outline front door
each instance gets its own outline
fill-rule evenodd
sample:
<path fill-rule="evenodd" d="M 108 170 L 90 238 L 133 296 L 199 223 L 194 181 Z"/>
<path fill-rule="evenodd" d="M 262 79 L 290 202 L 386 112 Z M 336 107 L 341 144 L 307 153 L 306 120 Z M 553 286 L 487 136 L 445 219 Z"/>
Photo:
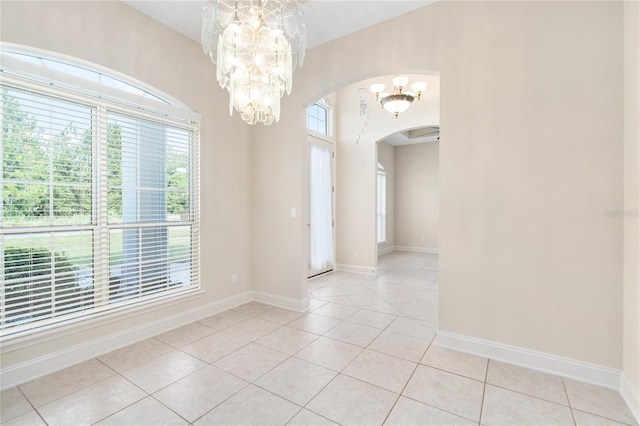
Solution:
<path fill-rule="evenodd" d="M 310 252 L 309 277 L 333 270 L 334 266 L 334 237 L 333 204 L 333 144 L 312 136 L 308 136 L 309 144 L 310 202 L 309 214 Z"/>

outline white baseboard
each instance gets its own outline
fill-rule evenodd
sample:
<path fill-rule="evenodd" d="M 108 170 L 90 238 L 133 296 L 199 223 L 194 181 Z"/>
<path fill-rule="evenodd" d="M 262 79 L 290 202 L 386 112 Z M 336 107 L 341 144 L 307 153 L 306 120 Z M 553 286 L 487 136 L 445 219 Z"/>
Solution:
<path fill-rule="evenodd" d="M 442 331 L 438 331 L 435 341 L 437 345 L 463 352 L 472 354 L 529 368 L 536 370 L 602 386 L 616 390 L 620 390 L 620 371 L 615 369 L 601 366 L 541 352 L 451 333 Z"/>
<path fill-rule="evenodd" d="M 272 294 L 258 291 L 253 291 L 253 299 L 256 301 L 294 311 L 301 312 L 306 312 L 309 308 L 309 297 L 301 300 L 296 299 Z"/>
<path fill-rule="evenodd" d="M 439 248 L 425 248 L 421 247 L 403 246 L 394 246 L 393 248 L 395 252 L 396 251 L 415 252 L 420 253 L 435 254 L 439 254 Z"/>
<path fill-rule="evenodd" d="M 395 250 L 395 246 L 391 245 L 387 246 L 378 247 L 378 256 L 386 254 L 391 253 Z"/>
<path fill-rule="evenodd" d="M 355 265 L 341 264 L 337 264 L 336 266 L 339 271 L 358 273 L 362 274 L 371 275 L 375 275 L 376 271 L 376 267 L 371 267 Z"/>
<path fill-rule="evenodd" d="M 620 378 L 620 392 L 628 407 L 638 423 L 640 423 L 640 390 L 632 385 L 632 383 L 623 371 Z"/>
<path fill-rule="evenodd" d="M 96 339 L 66 348 L 60 351 L 48 354 L 31 360 L 0 369 L 0 389 L 3 390 L 29 381 L 88 360 L 148 338 L 235 307 L 253 300 L 302 312 L 308 309 L 308 299 L 298 300 L 261 292 L 249 291 L 218 301 L 148 323 L 132 327 L 120 332 L 100 337 Z"/>

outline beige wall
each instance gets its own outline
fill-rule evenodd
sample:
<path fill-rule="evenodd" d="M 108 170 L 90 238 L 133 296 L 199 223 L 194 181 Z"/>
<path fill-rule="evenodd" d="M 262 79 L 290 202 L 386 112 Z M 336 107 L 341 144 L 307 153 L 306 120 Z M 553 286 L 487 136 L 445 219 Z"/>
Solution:
<path fill-rule="evenodd" d="M 441 289 L 440 329 L 616 368 L 622 368 L 622 221 L 606 218 L 604 212 L 622 203 L 622 2 L 450 2 L 444 1 L 310 50 L 304 67 L 296 72 L 294 92 L 283 102 L 283 118 L 277 126 L 254 129 L 254 190 L 256 267 L 278 271 L 255 279 L 258 288 L 297 298 L 305 296 L 302 277 L 308 255 L 300 245 L 301 224 L 287 218 L 290 207 L 303 205 L 308 196 L 300 183 L 305 175 L 304 106 L 318 96 L 370 76 L 440 71 L 442 145 L 440 155 L 440 246 Z M 360 191 L 373 194 L 375 161 L 372 145 L 354 146 L 355 134 L 338 132 L 338 144 L 347 142 L 368 178 L 361 186 L 341 182 L 338 160 L 339 201 Z M 362 202 L 348 214 L 372 224 L 373 203 Z M 359 242 L 353 240 L 337 256 L 347 256 Z M 361 251 L 360 265 L 373 265 L 374 258 L 364 259 Z M 343 264 L 356 262 L 351 257 L 342 260 Z"/>
<path fill-rule="evenodd" d="M 640 395 L 640 251 L 640 230 L 638 212 L 640 205 L 640 128 L 639 124 L 640 110 L 640 3 L 627 1 L 624 6 L 624 116 L 624 226 L 624 318 L 623 328 L 624 332 L 623 369 L 624 377 L 635 390 L 636 398 Z M 636 416 L 640 416 L 640 401 L 636 400 L 634 408 Z"/>
<path fill-rule="evenodd" d="M 439 142 L 429 142 L 395 147 L 395 168 L 396 172 L 395 187 L 395 246 L 418 249 L 430 249 L 437 250 L 439 246 L 438 240 L 439 226 Z"/>
<path fill-rule="evenodd" d="M 621 3 L 601 2 L 484 3 L 476 7 L 456 3 L 457 19 L 470 25 L 456 39 L 456 67 L 449 72 L 442 70 L 442 120 L 441 175 L 440 268 L 441 292 L 440 327 L 444 330 L 616 368 L 621 368 L 622 222 L 605 216 L 604 211 L 622 205 L 622 48 Z"/>
<path fill-rule="evenodd" d="M 385 199 L 386 203 L 385 238 L 385 243 L 378 243 L 378 250 L 393 249 L 395 239 L 394 235 L 395 201 L 395 147 L 382 140 L 377 145 L 377 149 L 378 161 L 384 168 L 386 183 Z"/>
<path fill-rule="evenodd" d="M 215 81 L 215 67 L 202 52 L 200 45 L 156 22 L 118 1 L 65 2 L 49 1 L 42 2 L 2 1 L 1 40 L 35 47 L 73 56 L 107 67 L 138 79 L 178 99 L 202 114 L 201 139 L 201 227 L 202 285 L 205 295 L 189 302 L 180 303 L 146 314 L 97 326 L 88 331 L 72 333 L 35 346 L 24 343 L 21 350 L 1 353 L 3 368 L 110 334 L 157 321 L 251 289 L 251 233 L 252 229 L 251 152 L 251 129 L 238 118 L 228 119 L 228 96 Z M 238 273 L 239 283 L 231 286 L 232 273 Z"/>

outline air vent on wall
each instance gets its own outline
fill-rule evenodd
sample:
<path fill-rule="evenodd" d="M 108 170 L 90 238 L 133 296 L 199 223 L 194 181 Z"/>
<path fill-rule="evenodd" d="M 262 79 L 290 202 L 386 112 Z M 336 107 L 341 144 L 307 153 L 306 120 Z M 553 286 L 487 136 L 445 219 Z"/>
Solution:
<path fill-rule="evenodd" d="M 423 127 L 402 132 L 405 137 L 411 140 L 414 139 L 435 137 L 439 137 L 439 126 L 431 126 L 429 127 Z"/>

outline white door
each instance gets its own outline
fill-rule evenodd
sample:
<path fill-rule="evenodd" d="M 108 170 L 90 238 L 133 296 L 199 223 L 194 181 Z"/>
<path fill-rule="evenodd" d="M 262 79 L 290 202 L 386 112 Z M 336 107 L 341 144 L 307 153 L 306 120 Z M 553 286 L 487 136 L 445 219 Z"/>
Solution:
<path fill-rule="evenodd" d="M 333 270 L 334 266 L 334 232 L 333 209 L 333 144 L 312 136 L 308 136 L 309 144 L 309 177 L 310 185 L 309 232 L 310 250 L 309 277 Z"/>

